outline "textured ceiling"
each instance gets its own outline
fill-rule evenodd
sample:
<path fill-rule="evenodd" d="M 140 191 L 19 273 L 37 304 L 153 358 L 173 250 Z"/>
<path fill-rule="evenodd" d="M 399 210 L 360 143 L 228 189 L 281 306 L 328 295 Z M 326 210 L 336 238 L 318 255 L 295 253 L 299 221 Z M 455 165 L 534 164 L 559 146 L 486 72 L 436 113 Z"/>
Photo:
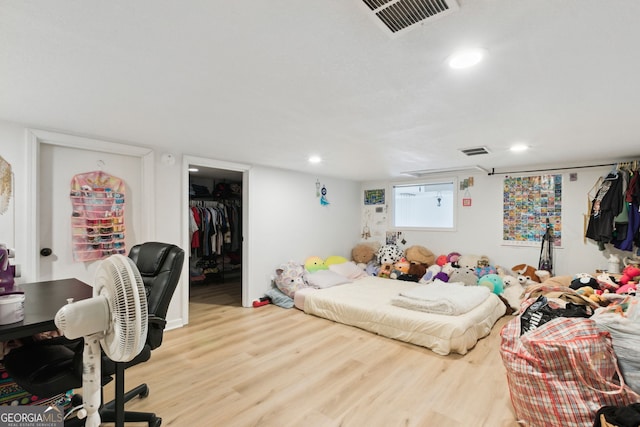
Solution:
<path fill-rule="evenodd" d="M 394 37 L 377 25 L 359 0 L 300 1 L 296 0 L 251 1 L 87 0 L 0 0 L 0 119 L 36 127 L 155 147 L 164 150 L 249 164 L 259 164 L 360 180 L 394 179 L 406 171 L 478 165 L 499 171 L 536 165 L 591 164 L 640 157 L 639 138 L 640 87 L 639 78 L 640 2 L 623 0 L 459 0 L 460 10 Z M 446 58 L 457 48 L 479 45 L 487 50 L 487 58 L 474 69 L 453 71 L 446 66 Z M 491 154 L 467 158 L 458 149 L 486 145 Z M 524 141 L 532 150 L 518 155 L 508 152 L 509 145 Z M 310 167 L 305 160 L 311 153 L 323 156 L 323 163 Z"/>

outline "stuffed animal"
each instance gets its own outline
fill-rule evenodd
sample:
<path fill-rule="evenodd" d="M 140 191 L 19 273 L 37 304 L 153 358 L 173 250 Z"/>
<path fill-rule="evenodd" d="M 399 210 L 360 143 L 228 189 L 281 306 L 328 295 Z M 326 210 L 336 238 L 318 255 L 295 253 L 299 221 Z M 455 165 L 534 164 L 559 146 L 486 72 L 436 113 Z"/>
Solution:
<path fill-rule="evenodd" d="M 447 255 L 447 262 L 449 262 L 453 263 L 458 262 L 461 255 L 460 253 L 456 252 L 452 252 Z"/>
<path fill-rule="evenodd" d="M 327 268 L 332 265 L 337 264 L 342 264 L 348 262 L 346 258 L 341 256 L 333 255 L 334 256 L 329 256 L 324 262 L 324 264 Z"/>
<path fill-rule="evenodd" d="M 309 287 L 306 277 L 305 267 L 300 264 L 293 261 L 288 262 L 280 265 L 276 270 L 276 275 L 274 279 L 274 283 L 281 292 L 294 299 L 295 292 L 299 289 Z"/>
<path fill-rule="evenodd" d="M 494 266 L 488 265 L 486 266 L 481 266 L 475 267 L 475 271 L 477 276 L 480 277 L 490 274 L 496 274 L 497 276 L 497 270 Z"/>
<path fill-rule="evenodd" d="M 425 247 L 419 245 L 415 245 L 410 247 L 405 250 L 405 256 L 408 261 L 412 263 L 416 263 L 425 264 L 427 267 L 435 263 L 435 256 L 432 251 L 431 251 Z"/>
<path fill-rule="evenodd" d="M 404 255 L 400 249 L 397 245 L 388 244 L 379 248 L 376 255 L 377 257 L 378 264 L 382 265 L 387 264 L 391 265 L 398 261 Z"/>
<path fill-rule="evenodd" d="M 575 290 L 579 289 L 586 286 L 589 286 L 593 288 L 598 288 L 598 283 L 596 279 L 591 275 L 587 273 L 579 273 L 574 275 L 569 287 Z"/>
<path fill-rule="evenodd" d="M 328 266 L 324 263 L 323 259 L 317 256 L 313 256 L 309 257 L 305 260 L 304 267 L 308 272 L 312 273 L 321 270 L 327 270 Z"/>
<path fill-rule="evenodd" d="M 503 293 L 504 289 L 504 285 L 503 280 L 499 275 L 495 274 L 488 274 L 483 276 L 478 280 L 477 284 L 480 286 L 485 286 L 489 288 L 494 294 L 498 295 Z"/>
<path fill-rule="evenodd" d="M 353 248 L 351 253 L 352 259 L 356 264 L 361 264 L 365 265 L 374 259 L 379 248 L 379 243 L 360 243 Z M 362 268 L 362 265 L 358 265 Z"/>
<path fill-rule="evenodd" d="M 598 285 L 599 289 L 604 290 L 608 290 L 614 292 L 621 286 L 613 280 L 613 276 L 609 276 L 609 275 L 605 273 L 600 273 L 596 278 Z"/>
<path fill-rule="evenodd" d="M 532 266 L 525 264 L 519 264 L 511 268 L 516 275 L 525 276 L 534 282 L 541 283 L 540 278 L 536 274 L 536 268 Z"/>
<path fill-rule="evenodd" d="M 462 255 L 458 258 L 457 262 L 460 267 L 474 268 L 478 267 L 489 266 L 489 258 L 484 255 L 480 256 L 476 255 Z"/>
<path fill-rule="evenodd" d="M 398 279 L 401 275 L 406 274 L 408 274 L 411 265 L 408 260 L 404 257 L 401 258 L 401 259 L 396 262 L 393 266 L 390 276 L 391 279 Z"/>
<path fill-rule="evenodd" d="M 549 279 L 550 277 L 551 279 L 551 272 L 550 272 L 546 270 L 536 270 L 535 275 L 539 278 L 541 283 L 543 283 Z"/>
<path fill-rule="evenodd" d="M 368 262 L 364 270 L 367 275 L 373 276 L 377 276 L 379 272 L 380 268 L 375 261 L 371 260 L 373 261 Z"/>
<path fill-rule="evenodd" d="M 390 278 L 392 272 L 393 266 L 393 264 L 382 264 L 379 269 L 377 276 L 383 278 Z"/>
<path fill-rule="evenodd" d="M 607 299 L 603 296 L 604 292 L 600 289 L 595 289 L 590 286 L 585 286 L 576 290 L 577 294 L 578 294 L 588 301 L 592 301 L 601 305 L 607 305 L 608 303 Z"/>
<path fill-rule="evenodd" d="M 633 283 L 628 283 L 626 284 L 621 286 L 616 290 L 616 294 L 636 294 L 637 288 L 637 284 Z"/>
<path fill-rule="evenodd" d="M 526 287 L 537 284 L 539 283 L 534 281 L 528 276 L 519 275 L 518 274 L 517 279 L 518 282 L 521 286 Z"/>
<path fill-rule="evenodd" d="M 504 289 L 502 295 L 507 301 L 512 310 L 512 314 L 518 313 L 522 302 L 524 298 L 525 289 L 514 276 L 508 275 L 502 276 L 503 284 Z"/>
<path fill-rule="evenodd" d="M 447 282 L 449 281 L 449 277 L 444 271 L 440 271 L 442 272 L 437 273 L 434 278 L 434 281 L 439 280 L 443 282 Z"/>
<path fill-rule="evenodd" d="M 407 274 L 409 271 L 411 264 L 407 259 L 406 257 L 403 257 L 395 263 L 394 266 L 395 269 L 405 274 Z"/>
<path fill-rule="evenodd" d="M 430 266 L 427 268 L 425 273 L 419 281 L 419 282 L 424 284 L 431 283 L 435 280 L 436 274 L 441 273 L 442 269 L 438 264 L 433 264 L 435 265 Z M 448 281 L 448 277 L 447 275 L 447 279 Z"/>
<path fill-rule="evenodd" d="M 636 281 L 635 278 L 639 276 L 640 276 L 640 268 L 636 267 L 632 265 L 629 265 L 623 269 L 622 275 L 618 281 L 620 284 L 625 285 L 629 283 L 629 281 Z"/>
<path fill-rule="evenodd" d="M 502 278 L 505 290 L 506 289 L 512 285 L 518 285 L 519 287 L 523 287 L 520 283 L 517 278 L 511 275 L 506 275 L 502 276 L 499 276 Z"/>
<path fill-rule="evenodd" d="M 427 268 L 425 264 L 411 263 L 409 269 L 408 274 L 413 276 L 417 276 L 419 280 L 422 277 L 426 274 L 428 266 Z M 437 264 L 433 264 L 436 265 L 437 268 Z"/>
<path fill-rule="evenodd" d="M 448 282 L 457 282 L 462 283 L 466 286 L 473 286 L 478 284 L 478 277 L 476 274 L 474 269 L 465 267 L 459 268 L 454 268 L 451 274 L 450 274 Z"/>
<path fill-rule="evenodd" d="M 398 280 L 403 280 L 407 282 L 419 282 L 424 275 L 427 269 L 423 264 L 411 264 L 409 267 L 409 272 L 405 274 L 398 275 Z"/>
<path fill-rule="evenodd" d="M 447 263 L 448 262 L 447 257 L 446 255 L 441 255 L 436 258 L 436 264 L 440 266 L 441 267 Z"/>
<path fill-rule="evenodd" d="M 511 270 L 507 270 L 503 267 L 498 265 L 497 264 L 495 268 L 496 270 L 496 274 L 502 278 L 505 291 L 510 285 L 515 284 L 519 284 L 518 278 L 514 276 Z"/>
<path fill-rule="evenodd" d="M 576 290 L 577 293 L 582 296 L 587 298 L 595 293 L 595 289 L 593 287 L 589 286 L 584 286 L 577 289 Z"/>
<path fill-rule="evenodd" d="M 457 267 L 456 267 L 451 263 L 445 263 L 447 264 L 443 265 L 441 271 L 447 275 L 449 278 L 455 270 L 459 268 Z"/>

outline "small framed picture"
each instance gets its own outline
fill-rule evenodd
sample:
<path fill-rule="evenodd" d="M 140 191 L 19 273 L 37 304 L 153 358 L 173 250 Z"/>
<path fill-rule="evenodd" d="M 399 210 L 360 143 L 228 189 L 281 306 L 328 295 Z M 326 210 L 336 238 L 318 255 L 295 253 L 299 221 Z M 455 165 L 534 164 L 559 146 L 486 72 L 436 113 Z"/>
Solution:
<path fill-rule="evenodd" d="M 372 190 L 364 190 L 364 205 L 385 205 L 385 189 L 374 189 Z"/>

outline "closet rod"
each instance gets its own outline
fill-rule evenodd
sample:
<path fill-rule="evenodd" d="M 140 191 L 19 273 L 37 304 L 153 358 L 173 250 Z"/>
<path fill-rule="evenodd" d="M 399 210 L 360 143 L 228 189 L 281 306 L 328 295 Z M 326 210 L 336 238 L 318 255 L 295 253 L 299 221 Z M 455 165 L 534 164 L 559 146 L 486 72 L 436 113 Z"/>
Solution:
<path fill-rule="evenodd" d="M 496 172 L 494 167 L 488 174 L 490 176 L 498 174 L 501 175 L 508 174 L 527 173 L 540 172 L 553 171 L 564 170 L 577 169 L 590 168 L 610 166 L 615 166 L 621 163 L 620 162 L 616 163 L 612 163 L 591 165 L 587 165 L 568 167 L 562 167 L 542 169 L 512 171 Z"/>

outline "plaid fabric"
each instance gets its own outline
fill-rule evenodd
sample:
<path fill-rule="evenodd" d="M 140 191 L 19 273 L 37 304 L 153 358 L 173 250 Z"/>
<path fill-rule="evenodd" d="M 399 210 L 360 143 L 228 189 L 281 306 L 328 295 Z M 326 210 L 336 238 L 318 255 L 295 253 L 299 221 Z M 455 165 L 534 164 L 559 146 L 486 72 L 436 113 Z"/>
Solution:
<path fill-rule="evenodd" d="M 621 406 L 640 401 L 640 397 L 623 383 L 617 380 L 621 378 L 609 334 L 598 330 L 591 319 L 581 318 L 557 318 L 520 337 L 520 317 L 516 317 L 504 326 L 501 332 L 501 344 L 500 353 L 506 370 L 512 404 L 520 423 L 530 427 L 546 426 L 581 427 L 592 426 L 597 412 L 603 405 Z"/>

